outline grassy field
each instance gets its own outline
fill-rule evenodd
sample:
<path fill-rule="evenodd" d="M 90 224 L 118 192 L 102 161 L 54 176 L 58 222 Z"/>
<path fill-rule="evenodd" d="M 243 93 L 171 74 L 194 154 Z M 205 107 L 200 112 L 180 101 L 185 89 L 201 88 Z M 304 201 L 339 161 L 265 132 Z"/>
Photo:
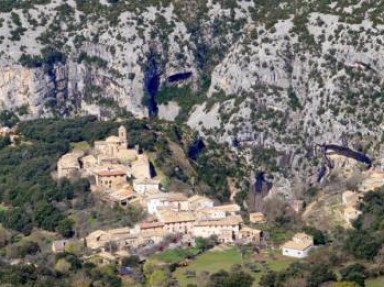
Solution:
<path fill-rule="evenodd" d="M 365 286 L 368 287 L 383 287 L 384 285 L 384 276 L 380 276 L 382 277 L 378 277 L 374 279 L 369 279 L 365 281 Z"/>
<path fill-rule="evenodd" d="M 176 263 L 184 259 L 188 256 L 197 254 L 198 250 L 194 248 L 190 248 L 186 249 L 176 248 L 177 249 L 166 250 L 162 252 L 156 254 L 151 257 L 152 260 L 154 260 L 169 263 Z"/>
<path fill-rule="evenodd" d="M 232 265 L 237 264 L 241 264 L 241 258 L 239 252 L 234 248 L 230 248 L 225 250 L 219 251 L 209 251 L 195 258 L 194 260 L 190 262 L 189 266 L 181 268 L 177 268 L 174 273 L 175 278 L 178 280 L 180 287 L 185 287 L 189 284 L 196 284 L 196 277 L 188 278 L 184 274 L 186 270 L 195 271 L 197 276 L 203 271 L 207 271 L 211 273 L 214 273 L 222 269 L 229 270 Z M 261 266 L 260 262 L 264 260 L 266 266 L 270 269 L 276 271 L 281 270 L 289 266 L 289 264 L 294 260 L 289 258 L 284 258 L 272 259 L 268 257 L 263 258 L 255 259 L 247 259 L 247 262 L 255 262 L 259 264 L 261 271 L 266 267 Z M 262 272 L 254 273 L 249 270 L 249 271 L 255 279 L 254 287 L 258 286 L 258 283 L 262 275 Z"/>

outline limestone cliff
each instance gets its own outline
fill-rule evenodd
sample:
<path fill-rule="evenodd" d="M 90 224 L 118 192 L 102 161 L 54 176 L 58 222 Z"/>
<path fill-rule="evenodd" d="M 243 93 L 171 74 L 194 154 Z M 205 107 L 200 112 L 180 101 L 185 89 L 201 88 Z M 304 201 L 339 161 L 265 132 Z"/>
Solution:
<path fill-rule="evenodd" d="M 319 161 L 312 149 L 315 144 L 337 144 L 368 153 L 375 159 L 382 156 L 384 94 L 383 90 L 384 62 L 382 58 L 384 38 L 384 23 L 381 17 L 384 1 L 330 1 L 288 0 L 268 1 L 249 0 L 233 1 L 201 0 L 127 1 L 68 0 L 64 3 L 60 1 L 47 1 L 38 5 L 31 1 L 10 4 L 7 9 L 0 7 L 0 108 L 16 110 L 27 106 L 29 113 L 24 118 L 88 113 L 108 117 L 127 111 L 137 116 L 148 115 L 169 120 L 185 121 L 204 136 L 229 145 L 236 154 L 246 159 L 252 169 L 266 170 L 286 185 L 282 178 L 295 178 L 307 184 L 308 178 L 316 178 Z M 43 53 L 47 47 L 66 55 L 57 59 L 57 54 Z"/>

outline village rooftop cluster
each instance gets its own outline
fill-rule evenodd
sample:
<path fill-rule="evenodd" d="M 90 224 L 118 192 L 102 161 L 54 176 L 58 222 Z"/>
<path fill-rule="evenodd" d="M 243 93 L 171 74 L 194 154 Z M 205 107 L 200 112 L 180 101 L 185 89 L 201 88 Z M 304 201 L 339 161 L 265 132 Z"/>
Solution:
<path fill-rule="evenodd" d="M 178 235 L 181 243 L 187 246 L 194 244 L 194 240 L 199 237 L 206 238 L 216 236 L 219 243 L 231 244 L 240 242 L 244 243 L 261 244 L 263 240 L 263 232 L 244 224 L 243 220 L 240 214 L 240 207 L 234 203 L 219 205 L 212 199 L 198 194 L 188 197 L 184 193 L 173 191 L 167 191 L 162 187 L 160 178 L 153 176 L 148 155 L 137 146 L 129 149 L 127 138 L 127 129 L 120 125 L 117 136 L 112 135 L 102 141 L 96 141 L 92 150 L 86 153 L 79 151 L 74 151 L 64 155 L 58 161 L 57 178 L 86 177 L 91 178 L 91 191 L 100 193 L 101 199 L 112 206 L 117 205 L 124 208 L 133 205 L 138 205 L 146 211 L 146 215 L 144 219 L 133 227 L 126 227 L 115 229 L 93 231 L 84 238 L 89 249 L 93 250 L 109 262 L 115 258 L 107 248 L 112 244 L 117 247 L 116 255 L 120 253 L 125 254 L 130 250 L 136 250 L 162 243 L 168 235 Z M 301 258 L 306 257 L 314 245 L 313 237 L 304 233 L 297 233 L 292 239 L 281 246 L 282 254 L 286 256 Z M 360 201 L 361 197 L 357 192 L 347 191 L 342 194 L 342 202 L 344 206 L 343 217 L 348 224 L 360 214 L 355 205 Z M 249 222 L 254 223 L 264 223 L 264 217 L 261 212 L 250 213 Z M 62 250 L 65 245 L 62 241 L 55 241 L 53 251 Z M 302 203 L 291 207 L 297 212 L 301 211 Z M 374 175 L 370 180 L 369 187 L 377 181 Z"/>
<path fill-rule="evenodd" d="M 112 205 L 118 205 L 124 208 L 130 205 L 139 205 L 146 210 L 147 215 L 144 220 L 131 228 L 127 227 L 110 230 L 97 230 L 87 235 L 84 239 L 87 243 L 87 247 L 103 254 L 107 251 L 105 247 L 112 243 L 121 251 L 160 243 L 167 235 L 176 234 L 182 237 L 181 241 L 186 244 L 193 244 L 195 238 L 199 237 L 208 238 L 215 235 L 220 243 L 233 243 L 239 241 L 258 244 L 262 240 L 263 232 L 245 225 L 240 214 L 240 207 L 234 203 L 223 205 L 216 205 L 214 200 L 201 195 L 195 195 L 188 197 L 182 193 L 172 191 L 166 192 L 162 189 L 160 180 L 152 177 L 149 158 L 139 147 L 129 148 L 126 128 L 122 125 L 118 130 L 118 136 L 111 136 L 102 141 L 96 141 L 93 149 L 87 154 L 78 151 L 74 151 L 64 155 L 59 160 L 57 166 L 57 178 L 86 177 L 95 177 L 90 190 L 101 193 L 101 199 Z M 65 245 L 62 241 L 56 241 L 54 245 L 55 252 L 63 249 Z"/>

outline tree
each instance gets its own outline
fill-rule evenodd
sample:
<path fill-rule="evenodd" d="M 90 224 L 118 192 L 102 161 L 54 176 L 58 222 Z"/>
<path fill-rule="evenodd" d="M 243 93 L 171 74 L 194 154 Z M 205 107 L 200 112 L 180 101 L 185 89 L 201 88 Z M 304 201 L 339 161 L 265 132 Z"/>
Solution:
<path fill-rule="evenodd" d="M 9 241 L 10 237 L 7 231 L 2 227 L 0 227 L 0 248 L 1 248 L 7 245 Z"/>
<path fill-rule="evenodd" d="M 207 284 L 206 287 L 221 287 L 226 285 L 226 282 L 229 278 L 229 274 L 228 272 L 224 270 L 221 270 L 211 275 Z"/>
<path fill-rule="evenodd" d="M 254 279 L 250 274 L 245 272 L 242 268 L 243 267 L 234 265 L 231 269 L 229 276 L 229 279 L 225 286 L 228 287 L 251 287 L 253 283 Z"/>
<path fill-rule="evenodd" d="M 71 287 L 87 287 L 91 286 L 92 282 L 92 281 L 86 274 L 82 273 L 77 273 L 73 279 L 71 283 Z"/>
<path fill-rule="evenodd" d="M 316 245 L 322 245 L 326 243 L 327 241 L 326 235 L 320 230 L 315 228 L 316 227 L 309 226 L 307 226 L 304 228 L 304 232 L 308 234 L 313 236 L 315 246 Z"/>
<path fill-rule="evenodd" d="M 330 267 L 324 264 L 319 264 L 321 265 L 316 265 L 310 274 L 308 280 L 308 287 L 315 287 L 319 286 L 323 283 L 331 281 L 336 281 L 337 278 L 335 274 L 330 268 Z"/>
<path fill-rule="evenodd" d="M 40 227 L 49 231 L 54 231 L 55 229 L 58 225 L 63 216 L 60 211 L 51 204 L 45 201 L 40 201 L 42 202 L 37 203 L 36 207 L 34 211 L 34 218 L 38 225 Z"/>
<path fill-rule="evenodd" d="M 61 261 L 59 260 L 63 259 L 70 264 L 70 269 L 71 271 L 75 271 L 81 268 L 82 266 L 82 264 L 79 258 L 74 254 L 65 252 L 66 253 L 60 253 L 56 254 L 56 262 Z"/>
<path fill-rule="evenodd" d="M 65 260 L 67 259 L 61 258 L 63 259 L 59 259 L 55 265 L 55 270 L 63 274 L 68 274 L 71 268 L 71 264 L 70 263 Z"/>
<path fill-rule="evenodd" d="M 70 240 L 66 242 L 65 248 L 65 252 L 70 253 L 71 253 L 77 256 L 77 255 L 81 254 L 81 253 L 84 249 L 84 245 L 82 241 Z"/>
<path fill-rule="evenodd" d="M 6 137 L 0 137 L 0 149 L 1 149 L 11 144 L 11 141 L 9 136 L 4 136 Z"/>
<path fill-rule="evenodd" d="M 213 235 L 208 238 L 204 238 L 200 237 L 195 238 L 195 242 L 196 248 L 203 252 L 212 248 L 217 244 L 218 240 L 217 241 L 217 236 Z"/>
<path fill-rule="evenodd" d="M 167 273 L 164 269 L 155 269 L 153 273 L 151 274 L 150 279 L 150 286 L 153 287 L 168 287 L 170 279 Z"/>
<path fill-rule="evenodd" d="M 240 242 L 238 242 L 237 244 L 236 242 L 236 247 L 238 250 L 241 256 L 242 267 L 243 265 L 244 267 L 244 260 L 246 256 L 246 255 L 250 254 L 255 251 L 256 246 L 253 244 L 244 244 Z"/>
<path fill-rule="evenodd" d="M 248 287 L 252 286 L 254 279 L 249 273 L 244 272 L 240 265 L 235 265 L 231 267 L 230 273 L 224 270 L 221 270 L 211 275 L 207 284 L 206 287 Z"/>
<path fill-rule="evenodd" d="M 74 222 L 73 220 L 69 218 L 64 218 L 66 219 L 61 220 L 58 225 L 56 229 L 56 231 L 60 233 L 63 237 L 68 238 L 72 237 L 74 233 L 73 228 Z"/>
<path fill-rule="evenodd" d="M 359 287 L 359 285 L 357 283 L 349 281 L 340 281 L 342 282 L 337 282 L 332 284 L 331 287 Z"/>
<path fill-rule="evenodd" d="M 360 286 L 364 287 L 365 285 L 365 267 L 362 265 L 358 263 L 347 266 L 346 268 L 340 270 L 340 274 L 341 274 L 343 280 L 348 281 L 354 282 Z"/>
<path fill-rule="evenodd" d="M 1 126 L 12 127 L 17 123 L 19 122 L 19 119 L 15 113 L 11 111 L 7 110 L 4 110 L 0 112 L 0 124 Z"/>
<path fill-rule="evenodd" d="M 34 255 L 39 252 L 40 252 L 40 248 L 39 246 L 36 242 L 28 241 L 22 241 L 16 244 L 12 245 L 10 245 L 7 249 L 7 255 L 12 258 L 23 258 L 27 256 L 28 255 Z"/>
<path fill-rule="evenodd" d="M 122 260 L 122 264 L 123 266 L 136 267 L 140 265 L 140 260 L 139 256 L 135 255 L 130 255 L 132 256 L 124 257 Z"/>
<path fill-rule="evenodd" d="M 198 286 L 206 286 L 209 280 L 209 276 L 210 276 L 209 272 L 204 270 L 205 271 L 202 271 L 197 275 L 196 282 Z"/>
<path fill-rule="evenodd" d="M 358 258 L 366 259 L 371 260 L 376 256 L 379 251 L 381 246 L 380 240 L 381 239 L 369 232 L 358 230 L 350 230 L 347 237 L 345 241 L 345 249 Z"/>
<path fill-rule="evenodd" d="M 272 271 L 268 271 L 268 272 L 263 274 L 260 279 L 259 285 L 263 287 L 271 287 L 275 286 L 275 283 L 277 275 L 276 272 Z"/>
<path fill-rule="evenodd" d="M 6 211 L 2 214 L 1 219 L 2 222 L 5 227 L 8 228 L 21 232 L 25 235 L 29 235 L 32 230 L 32 224 L 31 219 L 27 213 L 21 208 L 13 208 L 11 209 Z"/>

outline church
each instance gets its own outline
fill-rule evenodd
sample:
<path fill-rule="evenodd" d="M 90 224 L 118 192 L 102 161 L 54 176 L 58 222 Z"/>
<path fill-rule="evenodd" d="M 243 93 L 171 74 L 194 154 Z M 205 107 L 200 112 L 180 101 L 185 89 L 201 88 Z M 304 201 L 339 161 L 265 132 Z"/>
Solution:
<path fill-rule="evenodd" d="M 58 177 L 72 177 L 79 173 L 85 176 L 94 176 L 96 181 L 96 186 L 100 188 L 117 188 L 125 184 L 127 177 L 143 180 L 151 178 L 150 165 L 148 158 L 146 154 L 140 154 L 138 147 L 132 148 L 128 148 L 127 131 L 123 125 L 118 128 L 118 134 L 107 137 L 105 140 L 95 142 L 93 150 L 88 154 L 79 154 L 72 152 L 61 157 L 58 163 Z"/>
<path fill-rule="evenodd" d="M 108 137 L 103 141 L 96 141 L 95 144 L 95 149 L 99 152 L 104 155 L 107 155 L 112 157 L 117 156 L 120 151 L 128 149 L 127 134 L 126 128 L 124 126 L 120 126 L 118 130 L 118 136 L 113 135 Z"/>

